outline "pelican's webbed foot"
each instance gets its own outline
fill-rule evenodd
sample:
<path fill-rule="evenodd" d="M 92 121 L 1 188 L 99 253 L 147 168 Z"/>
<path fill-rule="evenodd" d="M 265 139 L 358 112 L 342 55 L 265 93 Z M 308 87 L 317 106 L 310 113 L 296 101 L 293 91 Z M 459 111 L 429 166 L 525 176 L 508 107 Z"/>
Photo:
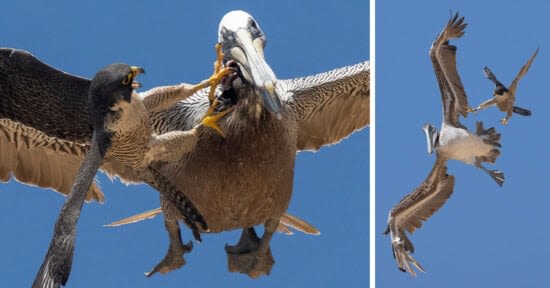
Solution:
<path fill-rule="evenodd" d="M 504 174 L 502 171 L 498 170 L 492 170 L 485 168 L 482 164 L 481 166 L 481 162 L 489 162 L 487 157 L 482 156 L 480 157 L 475 157 L 475 166 L 485 171 L 499 186 L 503 185 L 505 179 Z M 498 151 L 497 152 L 499 151 L 495 149 L 490 152 Z M 493 159 L 496 158 L 495 156 Z M 491 163 L 494 163 L 494 159 L 493 162 Z"/>
<path fill-rule="evenodd" d="M 170 244 L 167 252 L 163 260 L 158 263 L 151 271 L 144 273 L 146 277 L 150 277 L 158 272 L 165 274 L 181 267 L 187 263 L 184 258 L 184 254 L 190 252 L 194 246 L 191 240 L 186 244 L 182 244 L 181 233 L 178 222 L 165 219 L 165 227 L 169 234 Z"/>
<path fill-rule="evenodd" d="M 239 272 L 247 275 L 252 278 L 257 278 L 262 275 L 269 275 L 273 265 L 275 262 L 271 252 L 269 243 L 273 234 L 277 227 L 279 222 L 278 220 L 271 219 L 265 222 L 265 232 L 261 239 L 259 239 L 253 227 L 249 228 L 244 228 L 240 239 L 237 245 L 234 246 L 226 245 L 225 249 L 228 259 L 228 270 L 231 272 Z"/>

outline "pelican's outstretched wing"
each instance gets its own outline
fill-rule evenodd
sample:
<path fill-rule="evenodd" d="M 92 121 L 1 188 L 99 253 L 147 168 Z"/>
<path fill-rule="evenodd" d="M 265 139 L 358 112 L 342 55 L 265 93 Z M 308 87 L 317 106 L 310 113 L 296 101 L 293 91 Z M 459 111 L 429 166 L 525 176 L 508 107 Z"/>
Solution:
<path fill-rule="evenodd" d="M 74 76 L 55 69 L 45 64 L 26 51 L 0 47 L 0 181 L 8 181 L 12 176 L 22 182 L 46 188 L 51 188 L 66 195 L 70 190 L 79 167 L 89 146 L 92 133 L 88 112 L 88 90 L 90 80 Z M 87 200 L 103 200 L 103 194 L 94 183 L 87 196 Z"/>
<path fill-rule="evenodd" d="M 414 251 L 414 246 L 407 236 L 405 232 L 412 233 L 422 226 L 422 222 L 430 218 L 437 210 L 441 208 L 450 197 L 453 191 L 454 185 L 454 176 L 447 174 L 446 161 L 438 157 L 430 173 L 424 182 L 413 191 L 401 200 L 397 205 L 393 207 L 389 214 L 388 225 L 385 234 L 390 233 L 393 252 L 394 257 L 401 271 L 407 271 L 415 277 L 416 274 L 410 265 L 414 266 L 421 271 L 425 271 L 422 267 L 411 255 Z"/>
<path fill-rule="evenodd" d="M 512 95 L 515 95 L 515 92 L 519 83 L 519 81 L 528 71 L 531 65 L 539 50 L 539 48 L 537 48 L 528 61 L 523 65 L 518 73 L 515 78 L 510 85 L 508 89 Z"/>
<path fill-rule="evenodd" d="M 459 122 L 459 114 L 466 117 L 469 109 L 468 100 L 459 76 L 456 65 L 456 46 L 449 44 L 449 40 L 455 38 L 459 38 L 464 34 L 464 30 L 467 25 L 464 21 L 464 17 L 459 18 L 458 12 L 449 21 L 446 26 L 433 43 L 429 53 L 431 58 L 434 69 L 441 93 L 443 105 L 444 116 L 444 120 L 458 127 L 462 126 Z"/>
<path fill-rule="evenodd" d="M 358 64 L 337 69 L 311 76 L 279 81 L 277 89 L 281 92 L 283 101 L 290 106 L 288 117 L 294 117 L 298 124 L 298 130 L 297 149 L 302 150 L 318 150 L 323 146 L 337 143 L 351 134 L 369 124 L 370 118 L 370 66 L 368 61 Z"/>

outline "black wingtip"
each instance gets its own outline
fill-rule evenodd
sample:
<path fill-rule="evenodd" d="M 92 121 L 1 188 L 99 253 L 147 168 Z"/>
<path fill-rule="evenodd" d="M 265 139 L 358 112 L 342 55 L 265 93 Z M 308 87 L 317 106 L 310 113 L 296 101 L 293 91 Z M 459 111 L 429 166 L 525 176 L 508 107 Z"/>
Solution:
<path fill-rule="evenodd" d="M 32 288 L 58 288 L 62 286 L 65 286 L 68 281 L 70 275 L 72 264 L 74 249 L 74 237 L 67 237 L 69 238 L 58 241 L 52 241 L 47 254 L 36 276 Z"/>

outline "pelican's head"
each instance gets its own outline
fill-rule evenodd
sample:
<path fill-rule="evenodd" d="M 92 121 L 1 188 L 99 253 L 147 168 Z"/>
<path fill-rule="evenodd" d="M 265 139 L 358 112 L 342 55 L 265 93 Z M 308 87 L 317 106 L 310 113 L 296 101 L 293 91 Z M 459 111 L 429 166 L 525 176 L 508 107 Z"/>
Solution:
<path fill-rule="evenodd" d="M 427 149 L 429 154 L 432 154 L 436 144 L 438 138 L 438 134 L 437 130 L 433 125 L 429 124 L 425 124 L 423 127 L 423 130 L 426 136 L 427 144 Z"/>
<path fill-rule="evenodd" d="M 233 60 L 237 63 L 245 80 L 253 85 L 259 92 L 262 98 L 265 107 L 277 115 L 280 115 L 281 104 L 280 98 L 277 94 L 275 87 L 277 83 L 277 79 L 273 71 L 264 59 L 265 35 L 257 23 L 251 15 L 243 11 L 238 10 L 227 13 L 222 19 L 219 25 L 218 35 L 226 61 Z"/>

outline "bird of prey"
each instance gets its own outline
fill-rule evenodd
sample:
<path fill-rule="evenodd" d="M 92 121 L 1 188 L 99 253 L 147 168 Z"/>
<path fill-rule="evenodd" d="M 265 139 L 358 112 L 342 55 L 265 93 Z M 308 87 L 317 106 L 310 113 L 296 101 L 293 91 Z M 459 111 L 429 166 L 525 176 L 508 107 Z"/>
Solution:
<path fill-rule="evenodd" d="M 483 67 L 484 74 L 489 80 L 495 84 L 495 88 L 492 97 L 470 111 L 476 111 L 488 108 L 493 105 L 497 106 L 499 110 L 505 112 L 506 116 L 500 121 L 503 125 L 507 124 L 510 117 L 512 117 L 512 112 L 518 114 L 525 116 L 531 116 L 531 111 L 514 105 L 515 103 L 515 93 L 520 80 L 528 71 L 539 50 L 538 47 L 529 59 L 522 67 L 508 88 L 505 87 L 496 77 L 488 67 Z"/>
<path fill-rule="evenodd" d="M 438 134 L 434 126 L 426 124 L 423 129 L 426 134 L 429 153 L 436 152 L 436 159 L 432 170 L 424 182 L 411 193 L 402 199 L 389 213 L 388 224 L 385 234 L 390 234 L 394 257 L 400 270 L 407 271 L 412 275 L 417 275 L 412 267 L 416 267 L 419 271 L 424 271 L 423 267 L 411 256 L 415 249 L 405 232 L 412 233 L 418 228 L 441 207 L 452 194 L 454 185 L 454 176 L 447 174 L 446 162 L 451 159 L 457 160 L 470 164 L 474 164 L 487 172 L 501 186 L 504 180 L 502 172 L 494 170 L 488 170 L 481 166 L 481 162 L 494 163 L 500 153 L 498 149 L 500 136 L 493 128 L 485 130 L 481 122 L 477 122 L 477 130 L 475 134 L 468 131 L 459 121 L 460 115 L 466 116 L 468 107 L 467 98 L 456 67 L 456 46 L 450 45 L 448 40 L 461 37 L 464 33 L 465 26 L 464 17 L 460 18 L 457 13 L 449 21 L 444 29 L 435 40 L 430 50 L 430 55 L 442 97 L 443 115 L 442 131 Z"/>
<path fill-rule="evenodd" d="M 215 110 L 230 111 L 219 122 L 224 138 L 212 129 L 200 129 L 196 131 L 198 140 L 193 150 L 183 154 L 177 161 L 153 161 L 150 166 L 165 177 L 195 205 L 212 233 L 241 228 L 244 232 L 238 245 L 227 247 L 229 270 L 245 273 L 252 277 L 269 273 L 274 261 L 269 248 L 269 242 L 288 206 L 292 191 L 295 158 L 298 151 L 319 149 L 323 146 L 336 143 L 369 124 L 369 61 L 311 76 L 285 80 L 277 79 L 264 57 L 265 36 L 256 21 L 244 11 L 231 11 L 223 17 L 218 33 L 226 67 L 236 70 L 222 82 L 221 89 L 216 90 L 215 98 L 222 103 Z M 83 150 L 79 147 L 87 147 L 92 134 L 91 124 L 86 111 L 87 104 L 85 97 L 89 80 L 56 73 L 39 65 L 33 67 L 32 73 L 22 72 L 24 64 L 14 63 L 4 55 L 0 60 L 1 79 L 12 79 L 0 84 L 1 101 L 14 102 L 11 109 L 0 108 L 1 150 L 0 169 L 2 180 L 8 179 L 12 172 L 19 181 L 52 188 L 67 193 L 82 160 Z M 190 97 L 165 110 L 153 113 L 150 118 L 152 131 L 157 134 L 179 131 L 188 131 L 200 123 L 208 111 L 212 100 L 207 89 L 202 89 Z M 184 216 L 161 194 L 161 205 L 170 242 L 166 256 L 147 276 L 159 272 L 167 272 L 184 265 L 183 255 L 190 249 L 182 243 L 178 221 Z M 112 165 L 103 165 L 101 170 L 128 183 L 137 183 L 143 181 L 130 169 L 115 174 Z M 253 226 L 265 223 L 266 228 L 262 238 L 256 237 Z M 88 199 L 102 199 L 99 189 L 92 185 Z M 63 173 L 47 171 L 49 167 L 63 167 Z M 13 86 L 12 81 L 23 81 L 23 86 Z M 38 96 L 28 98 L 29 91 L 34 91 Z M 69 104 L 60 99 L 73 99 Z M 36 153 L 32 160 L 28 153 Z"/>
<path fill-rule="evenodd" d="M 154 111 L 159 110 L 189 96 L 208 85 L 208 81 L 194 86 L 183 84 L 181 91 L 169 93 L 160 89 L 144 95 L 139 95 L 133 90 L 141 85 L 134 79 L 145 70 L 141 68 L 122 64 L 112 64 L 99 71 L 89 85 L 89 115 L 93 130 L 90 147 L 79 171 L 72 189 L 56 223 L 54 235 L 44 261 L 32 287 L 58 287 L 66 284 L 70 273 L 76 233 L 76 223 L 79 217 L 81 208 L 96 173 L 101 166 L 104 157 L 109 162 L 131 169 L 144 181 L 157 188 L 184 217 L 184 221 L 193 229 L 196 238 L 199 238 L 197 223 L 206 231 L 208 227 L 193 204 L 166 179 L 148 165 L 153 161 L 172 161 L 174 152 L 184 153 L 192 149 L 197 141 L 197 127 L 187 131 L 174 131 L 160 135 L 152 135 L 149 114 Z M 224 111 L 212 117 L 223 117 Z"/>
<path fill-rule="evenodd" d="M 10 49 L 1 49 L 3 82 L 1 86 L 7 93 L 2 99 L 10 105 L 4 105 L 2 110 L 7 114 L 18 115 L 20 107 L 16 99 L 10 98 L 12 89 L 24 88 L 26 81 L 44 81 L 57 79 L 56 83 L 75 84 L 75 86 L 67 85 L 68 89 L 81 88 L 89 88 L 88 94 L 74 96 L 89 96 L 89 110 L 87 114 L 94 132 L 90 143 L 100 142 L 99 147 L 91 147 L 99 150 L 100 159 L 88 156 L 81 169 L 83 176 L 76 176 L 80 180 L 72 188 L 81 194 L 71 193 L 61 213 L 56 225 L 55 234 L 34 286 L 41 287 L 47 283 L 56 286 L 66 283 L 70 271 L 76 224 L 82 204 L 93 181 L 93 177 L 100 166 L 110 166 L 113 174 L 119 175 L 129 172 L 158 190 L 183 216 L 185 223 L 192 228 L 195 238 L 200 241 L 199 226 L 202 230 L 207 231 L 207 226 L 199 212 L 184 194 L 176 190 L 175 186 L 162 175 L 149 166 L 151 161 L 172 161 L 179 158 L 179 153 L 184 153 L 193 148 L 197 141 L 197 127 L 187 131 L 174 131 L 160 135 L 152 135 L 149 117 L 150 113 L 166 108 L 208 86 L 214 88 L 228 70 L 217 69 L 212 77 L 197 85 L 181 84 L 175 87 L 160 87 L 139 95 L 132 90 L 140 85 L 134 80 L 144 69 L 122 64 L 112 65 L 99 72 L 91 83 L 56 70 L 44 64 L 26 52 Z M 207 115 L 200 124 L 216 129 L 216 121 L 230 110 L 226 110 L 214 115 Z M 8 138 L 7 148 L 14 144 L 18 150 L 17 143 L 23 139 Z M 17 128 L 25 129 L 24 124 L 3 119 Z M 77 159 L 81 151 L 75 152 L 65 147 L 65 151 Z M 63 99 L 64 94 L 56 95 L 62 98 L 53 100 L 70 103 L 76 99 Z M 3 167 L 7 175 L 10 171 L 9 163 Z M 43 139 L 33 141 L 51 140 L 44 135 L 40 135 Z M 34 152 L 32 146 L 25 141 L 30 151 Z M 85 144 L 78 147 L 83 150 L 88 149 Z M 31 88 L 29 97 L 35 96 Z M 89 155 L 96 155 L 95 151 L 89 151 Z M 19 135 L 17 137 L 28 137 L 33 135 Z M 26 78 L 30 75 L 37 78 Z M 107 160 L 102 164 L 104 156 Z M 46 90 L 41 93 L 53 92 Z M 10 135 L 4 130 L 5 136 Z"/>

